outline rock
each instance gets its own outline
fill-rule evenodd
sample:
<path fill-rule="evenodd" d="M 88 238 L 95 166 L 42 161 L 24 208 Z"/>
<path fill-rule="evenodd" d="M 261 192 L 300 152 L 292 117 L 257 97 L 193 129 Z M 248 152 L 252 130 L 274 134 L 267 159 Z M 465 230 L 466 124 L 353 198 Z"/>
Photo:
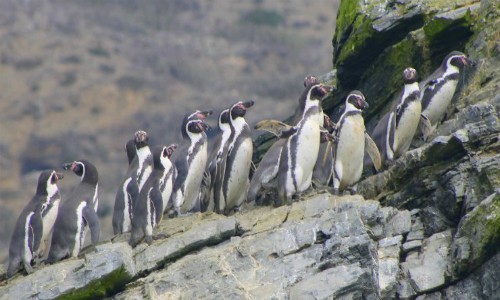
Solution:
<path fill-rule="evenodd" d="M 411 251 L 420 249 L 422 245 L 422 241 L 420 240 L 413 240 L 408 242 L 407 242 L 402 245 L 402 249 L 403 253 L 406 253 Z"/>
<path fill-rule="evenodd" d="M 132 255 L 132 250 L 128 244 L 122 243 L 112 244 L 109 243 L 96 246 L 96 251 L 85 254 L 84 259 L 72 259 L 63 261 L 37 270 L 28 276 L 14 278 L 6 287 L 0 287 L 0 299 L 25 299 L 35 297 L 38 299 L 52 299 L 63 295 L 78 298 L 99 298 L 104 297 L 120 289 L 136 275 L 136 271 Z"/>
<path fill-rule="evenodd" d="M 399 268 L 399 260 L 403 236 L 399 235 L 397 236 L 383 239 L 379 241 L 378 246 L 378 294 L 382 299 L 395 298 L 400 269 Z"/>
<path fill-rule="evenodd" d="M 354 289 L 362 289 L 363 279 L 363 274 L 366 275 L 359 265 L 353 264 L 354 265 L 341 266 L 325 270 L 295 284 L 290 291 L 290 299 L 314 299 L 335 298 L 353 290 Z"/>
<path fill-rule="evenodd" d="M 234 217 L 222 218 L 201 223 L 187 231 L 171 237 L 158 243 L 154 243 L 142 251 L 136 253 L 135 260 L 137 268 L 137 272 L 141 272 L 150 271 L 163 265 L 166 261 L 174 259 L 192 251 L 208 245 L 216 244 L 228 239 L 230 237 L 235 235 L 236 231 L 236 221 Z"/>
<path fill-rule="evenodd" d="M 386 233 L 385 231 L 386 236 L 394 236 L 408 233 L 410 231 L 411 227 L 411 215 L 409 211 L 405 210 L 403 211 L 398 211 L 395 215 L 391 217 L 386 226 Z"/>
<path fill-rule="evenodd" d="M 494 193 L 481 202 L 481 203 L 464 217 L 461 221 L 454 239 L 453 248 L 453 273 L 455 277 L 459 278 L 476 268 L 498 251 L 498 246 L 500 243 L 500 194 Z"/>
<path fill-rule="evenodd" d="M 445 285 L 449 280 L 450 275 L 449 272 L 451 253 L 450 254 L 452 235 L 451 230 L 437 233 L 424 240 L 421 251 L 416 255 L 408 255 L 406 261 L 401 264 L 406 278 L 410 281 L 412 286 L 417 293 L 424 293 L 438 288 Z"/>

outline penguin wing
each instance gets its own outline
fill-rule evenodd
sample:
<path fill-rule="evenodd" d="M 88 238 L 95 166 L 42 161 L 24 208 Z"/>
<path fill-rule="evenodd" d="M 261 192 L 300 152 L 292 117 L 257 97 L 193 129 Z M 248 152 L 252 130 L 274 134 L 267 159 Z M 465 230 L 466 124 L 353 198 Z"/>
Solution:
<path fill-rule="evenodd" d="M 96 213 L 93 208 L 89 206 L 85 206 L 83 210 L 83 217 L 85 220 L 90 229 L 91 235 L 91 241 L 94 246 L 99 240 L 100 232 L 100 227 L 98 217 Z"/>
<path fill-rule="evenodd" d="M 368 154 L 370 157 L 377 172 L 381 169 L 382 164 L 381 162 L 381 158 L 379 150 L 376 144 L 369 135 L 365 132 L 365 150 Z"/>
<path fill-rule="evenodd" d="M 253 175 L 248 192 L 248 202 L 252 202 L 256 200 L 258 193 L 262 187 L 264 185 L 270 182 L 275 179 L 278 173 L 282 151 L 285 146 L 287 139 L 280 139 L 272 145 L 269 149 L 264 155 Z"/>
<path fill-rule="evenodd" d="M 177 175 L 174 183 L 173 190 L 174 191 L 176 191 L 180 189 L 184 184 L 187 177 L 188 172 L 189 168 L 186 157 L 179 157 L 179 159 L 175 160 L 174 164 L 177 171 Z"/>
<path fill-rule="evenodd" d="M 223 198 L 223 186 L 225 175 L 227 158 L 226 151 L 222 151 L 217 158 L 215 174 L 213 181 L 214 195 L 214 203 L 216 211 L 221 213 L 220 208 L 225 208 L 225 203 L 219 203 Z"/>
<path fill-rule="evenodd" d="M 151 188 L 148 194 L 148 201 L 151 201 L 154 208 L 156 224 L 157 224 L 161 221 L 163 213 L 162 209 L 163 205 L 162 201 L 162 197 L 161 193 L 158 188 Z"/>
<path fill-rule="evenodd" d="M 32 217 L 30 221 L 30 226 L 28 234 L 30 235 L 30 240 L 34 241 L 33 242 L 32 248 L 32 252 L 36 252 L 38 249 L 40 245 L 41 240 L 43 233 L 43 222 L 41 214 L 41 206 L 40 209 L 37 209 Z"/>
<path fill-rule="evenodd" d="M 423 136 L 423 140 L 426 141 L 427 141 L 428 136 L 429 137 L 433 130 L 432 125 L 430 121 L 425 115 L 421 114 L 419 125 L 418 125 Z"/>
<path fill-rule="evenodd" d="M 286 124 L 280 121 L 274 120 L 262 120 L 256 124 L 254 128 L 257 130 L 261 130 L 269 132 L 275 135 L 280 138 L 285 137 L 287 137 L 291 135 L 297 131 L 297 128 L 294 127 Z"/>
<path fill-rule="evenodd" d="M 138 180 L 130 180 L 126 188 L 127 193 L 128 194 L 123 196 L 128 197 L 129 200 L 132 205 L 132 208 L 135 207 L 135 202 L 136 204 L 139 193 L 139 187 L 137 181 Z"/>

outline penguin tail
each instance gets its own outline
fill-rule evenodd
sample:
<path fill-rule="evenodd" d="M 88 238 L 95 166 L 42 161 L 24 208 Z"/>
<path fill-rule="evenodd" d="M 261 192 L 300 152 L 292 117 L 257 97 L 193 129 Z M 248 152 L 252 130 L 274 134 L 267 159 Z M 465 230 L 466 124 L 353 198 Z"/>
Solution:
<path fill-rule="evenodd" d="M 19 257 L 15 257 L 15 258 L 9 261 L 9 265 L 6 274 L 7 278 L 11 278 L 19 269 L 20 268 L 21 258 Z"/>

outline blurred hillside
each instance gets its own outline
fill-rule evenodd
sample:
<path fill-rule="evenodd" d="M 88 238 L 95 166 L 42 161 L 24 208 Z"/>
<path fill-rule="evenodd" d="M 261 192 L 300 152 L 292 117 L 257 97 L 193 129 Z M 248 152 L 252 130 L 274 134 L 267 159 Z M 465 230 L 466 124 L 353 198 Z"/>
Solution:
<path fill-rule="evenodd" d="M 254 99 L 256 104 L 246 117 L 251 125 L 264 118 L 284 118 L 292 113 L 302 88 L 302 80 L 306 74 L 323 74 L 331 70 L 331 40 L 338 1 L 273 1 L 269 0 L 239 1 L 163 0 L 63 1 L 1 0 L 0 5 L 0 220 L 3 229 L 0 233 L 0 262 L 5 260 L 10 236 L 19 212 L 34 192 L 39 171 L 48 168 L 57 168 L 64 162 L 85 158 L 96 164 L 100 173 L 100 208 L 102 239 L 111 235 L 110 217 L 116 188 L 127 167 L 123 146 L 138 128 L 148 131 L 153 145 L 177 142 L 180 120 L 185 113 L 197 109 L 213 108 L 216 113 L 223 107 L 242 99 Z M 76 176 L 67 173 L 60 185 L 64 196 L 77 182 Z M 209 122 L 215 125 L 213 116 Z"/>

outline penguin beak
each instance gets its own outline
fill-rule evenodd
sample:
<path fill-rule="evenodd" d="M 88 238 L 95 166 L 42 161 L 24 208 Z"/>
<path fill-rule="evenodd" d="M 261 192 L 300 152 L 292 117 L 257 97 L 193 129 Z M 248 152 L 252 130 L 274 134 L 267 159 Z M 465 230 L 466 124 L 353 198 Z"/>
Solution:
<path fill-rule="evenodd" d="M 254 101 L 252 100 L 248 100 L 250 101 L 242 102 L 243 107 L 247 109 L 253 106 L 254 105 Z"/>
<path fill-rule="evenodd" d="M 200 111 L 197 113 L 197 117 L 201 120 L 203 120 L 207 117 L 211 115 L 213 111 L 212 110 L 209 110 L 205 111 Z"/>
<path fill-rule="evenodd" d="M 322 84 L 321 89 L 324 95 L 325 96 L 332 92 L 333 91 L 333 87 L 327 85 L 323 85 Z"/>
<path fill-rule="evenodd" d="M 174 153 L 177 148 L 177 145 L 176 144 L 172 144 L 166 148 L 166 153 L 168 157 L 169 159 L 173 153 Z"/>
<path fill-rule="evenodd" d="M 65 170 L 73 170 L 74 163 L 66 163 L 62 165 L 62 168 Z"/>
<path fill-rule="evenodd" d="M 364 100 L 362 98 L 358 97 L 358 106 L 361 107 L 359 108 L 363 110 L 369 108 L 369 104 Z"/>

